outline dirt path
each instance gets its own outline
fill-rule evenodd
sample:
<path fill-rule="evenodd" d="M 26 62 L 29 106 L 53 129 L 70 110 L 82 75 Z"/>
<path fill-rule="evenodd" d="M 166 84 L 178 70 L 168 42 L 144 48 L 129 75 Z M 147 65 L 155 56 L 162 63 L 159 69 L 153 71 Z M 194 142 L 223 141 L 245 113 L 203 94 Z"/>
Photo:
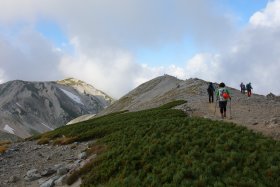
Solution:
<path fill-rule="evenodd" d="M 232 102 L 228 102 L 227 109 L 227 118 L 221 119 L 218 103 L 217 104 L 215 113 L 215 107 L 216 103 L 209 103 L 207 96 L 201 94 L 200 98 L 192 98 L 191 102 L 187 104 L 195 109 L 194 115 L 212 119 L 215 120 L 221 120 L 235 123 L 246 127 L 253 130 L 253 131 L 260 132 L 267 136 L 273 137 L 275 139 L 280 140 L 280 102 L 266 99 L 265 96 L 257 95 L 253 95 L 252 97 L 248 97 L 242 94 L 235 90 L 232 90 Z"/>

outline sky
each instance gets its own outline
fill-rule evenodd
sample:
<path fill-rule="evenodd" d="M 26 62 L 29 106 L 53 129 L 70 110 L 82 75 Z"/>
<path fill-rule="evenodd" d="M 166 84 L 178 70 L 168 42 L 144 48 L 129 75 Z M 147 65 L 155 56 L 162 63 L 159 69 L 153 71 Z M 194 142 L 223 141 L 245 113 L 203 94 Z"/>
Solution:
<path fill-rule="evenodd" d="M 139 85 L 153 78 L 166 74 L 172 75 L 183 80 L 190 78 L 199 78 L 207 81 L 222 82 L 231 87 L 238 88 L 241 82 L 247 83 L 251 81 L 254 93 L 265 94 L 272 93 L 280 95 L 280 86 L 278 82 L 280 69 L 280 0 L 117 0 L 10 0 L 0 0 L 0 82 L 3 83 L 7 81 L 19 79 L 29 81 L 50 81 L 73 77 L 84 81 L 103 91 L 117 99 Z"/>

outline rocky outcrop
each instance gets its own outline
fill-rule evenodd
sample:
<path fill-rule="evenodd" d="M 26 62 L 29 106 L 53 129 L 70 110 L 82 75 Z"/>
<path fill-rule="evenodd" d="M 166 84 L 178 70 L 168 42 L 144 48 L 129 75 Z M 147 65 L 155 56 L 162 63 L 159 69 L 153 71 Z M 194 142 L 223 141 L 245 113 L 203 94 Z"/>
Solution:
<path fill-rule="evenodd" d="M 266 95 L 266 98 L 270 100 L 279 101 L 280 101 L 280 96 L 277 96 L 272 93 L 268 93 L 270 94 Z"/>

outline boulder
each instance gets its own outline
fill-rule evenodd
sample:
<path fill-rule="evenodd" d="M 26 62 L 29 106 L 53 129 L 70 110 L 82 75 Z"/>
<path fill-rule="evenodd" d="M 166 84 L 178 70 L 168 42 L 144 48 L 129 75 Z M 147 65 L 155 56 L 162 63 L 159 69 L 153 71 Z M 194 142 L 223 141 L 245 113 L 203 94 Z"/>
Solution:
<path fill-rule="evenodd" d="M 37 169 L 33 169 L 28 171 L 27 172 L 27 173 L 25 177 L 23 178 L 27 181 L 33 181 L 38 179 L 42 177 L 38 171 Z"/>
<path fill-rule="evenodd" d="M 55 173 L 57 173 L 55 172 L 57 171 L 52 168 L 48 168 L 44 170 L 41 172 L 42 177 L 43 176 L 49 176 Z"/>
<path fill-rule="evenodd" d="M 55 181 L 60 177 L 56 176 L 54 177 L 53 177 L 42 184 L 41 183 L 40 187 L 53 187 L 55 183 Z"/>
<path fill-rule="evenodd" d="M 69 168 L 67 168 L 63 166 L 64 167 L 60 167 L 57 171 L 57 175 L 61 176 L 67 174 L 69 170 L 67 169 Z"/>
<path fill-rule="evenodd" d="M 86 152 L 83 152 L 78 155 L 78 159 L 86 159 L 87 155 Z"/>
<path fill-rule="evenodd" d="M 270 127 L 268 128 L 279 127 L 280 125 L 280 117 L 276 117 L 272 118 L 268 121 L 265 122 L 265 126 Z"/>

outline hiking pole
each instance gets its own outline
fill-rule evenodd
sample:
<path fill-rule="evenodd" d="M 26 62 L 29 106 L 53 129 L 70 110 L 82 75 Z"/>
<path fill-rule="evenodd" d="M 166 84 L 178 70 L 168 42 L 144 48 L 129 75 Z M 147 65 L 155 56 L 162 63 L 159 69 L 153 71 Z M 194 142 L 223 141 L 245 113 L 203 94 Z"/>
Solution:
<path fill-rule="evenodd" d="M 247 101 L 248 99 L 248 105 L 249 107 L 248 111 L 250 112 L 250 97 L 248 97 Z"/>
<path fill-rule="evenodd" d="M 215 107 L 214 116 L 215 116 L 217 104 L 218 99 L 217 101 L 216 99 Z"/>
<path fill-rule="evenodd" d="M 232 119 L 231 108 L 231 98 L 230 101 L 230 119 Z"/>

